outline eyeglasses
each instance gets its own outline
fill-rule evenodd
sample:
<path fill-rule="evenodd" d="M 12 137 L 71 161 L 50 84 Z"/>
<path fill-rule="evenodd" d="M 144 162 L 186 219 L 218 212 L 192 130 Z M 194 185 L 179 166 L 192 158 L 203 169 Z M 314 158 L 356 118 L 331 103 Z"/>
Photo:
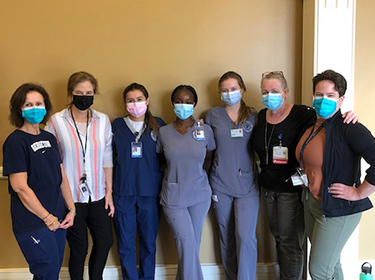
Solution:
<path fill-rule="evenodd" d="M 277 75 L 285 77 L 284 76 L 282 71 L 268 71 L 270 72 L 265 72 L 262 74 L 262 78 L 264 78 L 271 75 Z"/>

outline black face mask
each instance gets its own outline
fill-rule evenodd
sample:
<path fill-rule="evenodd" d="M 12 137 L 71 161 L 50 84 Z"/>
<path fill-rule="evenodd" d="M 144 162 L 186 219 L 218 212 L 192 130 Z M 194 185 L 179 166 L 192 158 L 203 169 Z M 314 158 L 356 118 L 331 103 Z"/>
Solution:
<path fill-rule="evenodd" d="M 93 103 L 94 96 L 92 95 L 73 95 L 73 104 L 78 109 L 82 111 L 87 110 Z"/>

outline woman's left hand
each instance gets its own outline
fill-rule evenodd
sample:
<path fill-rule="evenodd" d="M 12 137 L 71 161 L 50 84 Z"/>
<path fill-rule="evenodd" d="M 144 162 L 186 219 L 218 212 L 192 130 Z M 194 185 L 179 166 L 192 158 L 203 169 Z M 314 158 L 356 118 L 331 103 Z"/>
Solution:
<path fill-rule="evenodd" d="M 60 224 L 60 228 L 65 229 L 69 228 L 69 227 L 73 226 L 74 222 L 75 214 L 74 212 L 68 212 L 68 213 L 65 217 L 65 218 Z"/>
<path fill-rule="evenodd" d="M 345 185 L 341 183 L 333 183 L 329 188 L 329 192 L 334 198 L 338 198 L 343 199 L 350 201 L 356 201 L 361 199 L 359 190 L 354 186 L 351 186 Z"/>
<path fill-rule="evenodd" d="M 115 212 L 115 208 L 113 202 L 112 194 L 111 192 L 107 192 L 105 196 L 105 209 L 108 209 L 109 207 L 110 212 L 109 210 L 108 216 L 109 216 L 113 217 Z"/>

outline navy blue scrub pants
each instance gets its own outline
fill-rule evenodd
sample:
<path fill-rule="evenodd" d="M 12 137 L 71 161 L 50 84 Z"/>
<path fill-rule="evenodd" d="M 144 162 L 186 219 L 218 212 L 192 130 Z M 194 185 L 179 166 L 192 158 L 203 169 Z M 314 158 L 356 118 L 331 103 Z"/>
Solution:
<path fill-rule="evenodd" d="M 88 239 L 87 228 L 89 228 L 92 238 L 93 244 L 89 260 L 89 280 L 103 280 L 102 276 L 109 251 L 113 243 L 112 228 L 111 217 L 108 217 L 109 209 L 105 210 L 105 200 L 104 198 L 98 201 L 86 203 L 75 203 L 77 214 L 75 218 L 74 225 L 68 229 L 67 238 L 70 247 L 69 270 L 70 276 L 72 280 L 83 280 L 84 266 L 85 259 L 88 251 Z"/>
<path fill-rule="evenodd" d="M 59 274 L 63 259 L 65 246 L 66 230 L 62 229 L 59 229 L 55 232 L 50 231 L 47 227 L 43 227 L 43 228 L 22 233 L 15 233 L 15 236 L 25 258 L 29 265 L 30 272 L 34 275 L 33 280 L 59 280 Z"/>
<path fill-rule="evenodd" d="M 130 280 L 149 280 L 154 279 L 155 271 L 156 243 L 159 221 L 159 200 L 157 196 L 120 196 L 114 195 L 114 200 L 116 211 L 114 218 L 118 244 L 118 252 L 120 257 L 123 279 Z M 139 272 L 137 268 L 136 239 L 137 229 L 139 240 Z"/>

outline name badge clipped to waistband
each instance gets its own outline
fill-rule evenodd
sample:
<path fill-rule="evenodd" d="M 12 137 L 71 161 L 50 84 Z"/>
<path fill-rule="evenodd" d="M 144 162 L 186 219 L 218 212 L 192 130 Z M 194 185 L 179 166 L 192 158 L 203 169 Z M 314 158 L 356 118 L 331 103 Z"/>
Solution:
<path fill-rule="evenodd" d="M 302 186 L 308 187 L 308 178 L 306 174 L 305 175 L 304 170 L 298 167 L 296 167 L 296 171 L 298 171 L 293 175 L 291 177 L 293 186 L 299 186 L 304 185 Z"/>
<path fill-rule="evenodd" d="M 131 154 L 132 158 L 142 158 L 142 142 L 131 142 Z"/>

